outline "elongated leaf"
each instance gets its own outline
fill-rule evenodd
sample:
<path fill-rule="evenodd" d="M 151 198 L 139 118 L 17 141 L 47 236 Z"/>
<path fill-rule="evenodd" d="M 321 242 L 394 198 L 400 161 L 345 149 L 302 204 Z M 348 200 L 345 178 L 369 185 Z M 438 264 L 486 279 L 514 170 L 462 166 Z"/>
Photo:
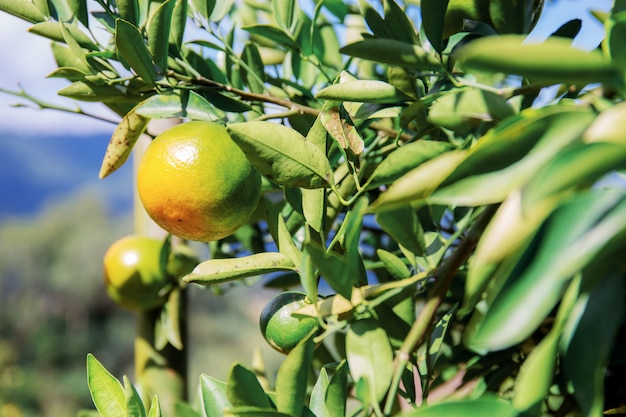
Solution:
<path fill-rule="evenodd" d="M 274 17 L 279 26 L 285 31 L 289 32 L 292 26 L 295 15 L 298 8 L 297 2 L 294 0 L 276 0 L 272 2 L 272 9 L 274 13 Z"/>
<path fill-rule="evenodd" d="M 407 173 L 396 181 L 376 200 L 371 205 L 369 210 L 377 212 L 394 208 L 405 205 L 411 202 L 425 199 L 429 197 L 436 189 L 456 168 L 467 156 L 467 151 L 451 151 L 442 154 L 427 161 Z"/>
<path fill-rule="evenodd" d="M 169 41 L 170 46 L 172 46 L 173 50 L 179 51 L 182 50 L 182 44 L 186 25 L 188 8 L 188 2 L 185 0 L 174 0 L 175 4 L 172 13 Z"/>
<path fill-rule="evenodd" d="M 346 414 L 346 407 L 348 395 L 348 366 L 346 361 L 343 359 L 336 367 L 334 372 L 330 379 L 326 393 L 326 407 L 329 417 L 344 417 Z"/>
<path fill-rule="evenodd" d="M 205 417 L 224 416 L 224 411 L 233 407 L 227 397 L 227 387 L 226 383 L 215 379 L 206 375 L 200 375 L 200 393 L 202 405 Z"/>
<path fill-rule="evenodd" d="M 116 87 L 105 84 L 98 84 L 87 81 L 77 81 L 63 88 L 57 92 L 58 95 L 81 101 L 90 102 L 108 102 L 127 101 L 128 99 L 124 92 Z"/>
<path fill-rule="evenodd" d="M 138 139 L 145 129 L 150 119 L 136 113 L 135 108 L 127 113 L 116 128 L 110 140 L 100 169 L 99 176 L 102 179 L 109 175 L 120 167 L 128 158 L 133 147 Z"/>
<path fill-rule="evenodd" d="M 302 415 L 305 399 L 307 392 L 309 371 L 313 358 L 313 353 L 315 345 L 313 338 L 315 332 L 313 332 L 297 344 L 295 348 L 290 351 L 278 370 L 276 381 L 276 396 L 275 403 L 278 411 L 289 415 L 296 416 Z"/>
<path fill-rule="evenodd" d="M 495 93 L 473 88 L 462 88 L 450 91 L 443 95 L 433 103 L 429 111 L 428 118 L 433 123 L 451 130 L 461 135 L 465 135 L 476 129 L 479 125 L 501 120 L 514 114 L 513 110 L 503 97 Z"/>
<path fill-rule="evenodd" d="M 61 42 L 65 43 L 65 41 L 62 30 L 64 23 L 60 22 L 47 21 L 35 24 L 28 29 L 29 32 L 48 38 L 57 42 Z M 94 44 L 90 38 L 75 25 L 65 25 L 65 27 L 69 32 L 70 36 L 82 47 L 91 50 L 99 50 L 98 46 Z"/>
<path fill-rule="evenodd" d="M 334 102 L 329 102 L 324 107 L 320 116 L 321 121 L 326 130 L 337 142 L 342 149 L 347 150 L 354 155 L 358 156 L 362 154 L 364 150 L 364 142 L 353 123 L 348 116 L 339 111 L 339 108 L 334 106 Z"/>
<path fill-rule="evenodd" d="M 624 282 L 623 275 L 616 269 L 606 271 L 602 277 L 597 278 L 597 285 L 589 289 L 579 299 L 565 328 L 564 339 L 561 349 L 566 374 L 572 382 L 575 397 L 583 415 L 602 415 L 604 399 L 604 378 L 606 364 L 610 356 L 615 336 L 622 321 L 624 306 L 623 296 L 624 292 Z"/>
<path fill-rule="evenodd" d="M 384 211 L 377 214 L 376 219 L 377 223 L 399 244 L 417 256 L 425 256 L 425 246 L 426 246 L 423 228 L 414 210 L 412 210 L 409 205 L 392 210 Z"/>
<path fill-rule="evenodd" d="M 139 394 L 136 389 L 127 376 L 123 377 L 126 399 L 126 403 L 127 417 L 146 417 L 146 411 L 141 398 Z"/>
<path fill-rule="evenodd" d="M 126 21 L 134 25 L 139 25 L 139 17 L 140 13 L 139 8 L 139 0 L 117 0 L 116 5 L 118 9 L 120 17 Z"/>
<path fill-rule="evenodd" d="M 518 417 L 518 411 L 507 402 L 498 398 L 489 396 L 485 396 L 477 399 L 462 400 L 442 402 L 429 406 L 424 406 L 409 412 L 403 413 L 401 417 L 447 417 L 452 416 L 475 417 L 493 416 L 504 417 Z"/>
<path fill-rule="evenodd" d="M 288 256 L 278 252 L 264 252 L 237 258 L 213 259 L 208 260 L 201 263 L 188 275 L 183 278 L 184 282 L 200 284 L 206 286 L 241 279 L 247 277 L 256 276 L 272 272 L 281 271 L 291 271 L 296 269 L 294 264 Z"/>
<path fill-rule="evenodd" d="M 586 143 L 601 142 L 608 142 L 625 145 L 626 147 L 626 137 L 622 132 L 626 131 L 626 102 L 621 102 L 606 110 L 601 113 L 597 117 L 592 124 L 584 134 L 583 139 Z"/>
<path fill-rule="evenodd" d="M 120 55 L 136 73 L 140 77 L 146 82 L 154 84 L 157 77 L 153 63 L 141 33 L 137 27 L 125 20 L 117 18 L 116 23 L 115 44 Z"/>
<path fill-rule="evenodd" d="M 456 56 L 466 69 L 511 74 L 516 74 L 541 81 L 557 83 L 579 83 L 584 84 L 596 82 L 614 83 L 618 81 L 618 73 L 613 64 L 598 51 L 589 52 L 573 48 L 569 40 L 562 38 L 550 38 L 541 43 L 524 43 L 525 36 L 513 35 L 504 35 L 496 37 L 486 37 L 472 42 L 460 49 Z"/>
<path fill-rule="evenodd" d="M 397 103 L 412 100 L 409 96 L 398 90 L 393 86 L 383 81 L 375 80 L 356 80 L 332 85 L 322 89 L 315 96 L 319 99 L 357 102 L 378 103 L 386 104 L 387 103 Z"/>
<path fill-rule="evenodd" d="M 441 63 L 433 56 L 417 45 L 392 39 L 368 38 L 345 46 L 340 49 L 340 53 L 359 58 L 371 60 L 401 67 L 422 70 L 438 70 L 443 68 Z"/>
<path fill-rule="evenodd" d="M 76 56 L 70 48 L 58 43 L 52 43 L 50 47 L 53 53 L 56 63 L 59 68 L 72 68 L 86 75 L 91 73 L 91 69 L 84 56 Z"/>
<path fill-rule="evenodd" d="M 350 372 L 355 381 L 365 380 L 369 389 L 369 397 L 372 402 L 378 402 L 383 399 L 391 383 L 393 368 L 393 352 L 385 330 L 373 319 L 355 321 L 351 324 L 346 335 L 346 356 Z"/>
<path fill-rule="evenodd" d="M 264 82 L 265 78 L 264 65 L 257 47 L 253 42 L 247 42 L 242 53 L 242 60 L 246 63 L 246 67 L 241 67 L 242 76 L 252 92 L 261 93 L 265 92 L 265 86 Z"/>
<path fill-rule="evenodd" d="M 420 140 L 401 146 L 396 150 L 389 154 L 376 168 L 372 174 L 368 182 L 368 187 L 376 187 L 386 184 L 390 184 L 412 169 L 429 160 L 447 151 L 452 150 L 452 146 L 445 142 Z"/>
<path fill-rule="evenodd" d="M 30 1 L 16 0 L 4 0 L 0 2 L 0 10 L 32 23 L 36 23 L 43 22 L 46 18 L 46 17 L 37 6 Z"/>
<path fill-rule="evenodd" d="M 525 262 L 529 266 L 519 268 L 514 275 L 510 276 L 502 288 L 492 286 L 487 295 L 487 308 L 475 313 L 465 334 L 465 342 L 468 347 L 480 352 L 502 349 L 520 342 L 532 333 L 557 303 L 569 279 L 588 265 L 613 239 L 626 231 L 626 200 L 623 193 L 613 190 L 599 190 L 585 193 L 573 199 L 554 212 L 546 226 L 534 256 Z"/>
<path fill-rule="evenodd" d="M 161 73 L 167 71 L 167 61 L 169 53 L 169 47 L 170 31 L 172 20 L 172 14 L 177 0 L 167 0 L 161 3 L 151 15 L 147 24 L 147 29 L 148 47 L 151 54 L 152 58 L 157 65 Z"/>
<path fill-rule="evenodd" d="M 410 271 L 407 265 L 398 257 L 392 253 L 383 249 L 377 249 L 376 253 L 379 258 L 383 263 L 385 267 L 390 274 L 394 279 L 399 280 L 407 278 L 410 276 Z"/>
<path fill-rule="evenodd" d="M 231 367 L 227 382 L 226 391 L 227 398 L 235 410 L 238 407 L 252 406 L 267 409 L 271 408 L 271 402 L 259 382 L 254 372 L 240 364 L 236 363 Z"/>
<path fill-rule="evenodd" d="M 422 20 L 422 28 L 433 48 L 440 54 L 444 48 L 443 38 L 445 14 L 449 1 L 447 0 L 422 0 L 420 4 L 420 8 Z"/>
<path fill-rule="evenodd" d="M 289 33 L 286 32 L 282 29 L 276 26 L 265 24 L 259 24 L 255 25 L 242 27 L 242 29 L 254 35 L 262 37 L 271 40 L 279 45 L 296 51 L 300 50 L 300 46 Z"/>
<path fill-rule="evenodd" d="M 293 417 L 287 414 L 279 412 L 273 408 L 265 407 L 242 406 L 238 406 L 228 410 L 228 416 L 253 417 Z"/>
<path fill-rule="evenodd" d="M 330 164 L 324 153 L 293 129 L 275 123 L 258 121 L 239 123 L 227 125 L 233 139 L 242 149 L 257 169 L 275 183 L 284 186 L 291 186 L 307 188 L 321 188 L 330 184 L 333 178 L 332 171 Z"/>
<path fill-rule="evenodd" d="M 280 253 L 285 255 L 290 258 L 294 265 L 300 266 L 302 259 L 302 253 L 298 247 L 294 244 L 293 238 L 287 227 L 284 219 L 276 206 L 267 200 L 262 200 L 265 210 L 265 217 L 268 224 L 269 231 Z"/>
<path fill-rule="evenodd" d="M 320 371 L 317 379 L 313 387 L 310 398 L 309 405 L 310 409 L 316 417 L 329 417 L 329 413 L 326 408 L 325 400 L 327 391 L 328 390 L 329 380 L 328 373 L 323 366 Z"/>
<path fill-rule="evenodd" d="M 182 91 L 180 95 L 174 94 L 158 94 L 148 98 L 142 102 L 136 107 L 135 112 L 140 115 L 147 118 L 187 118 L 193 120 L 201 120 L 214 121 L 218 119 L 213 107 L 204 97 L 193 91 Z"/>
<path fill-rule="evenodd" d="M 102 417 L 117 417 L 126 415 L 126 397 L 124 389 L 119 381 L 110 373 L 103 366 L 92 354 L 87 354 L 87 369 L 88 385 L 94 405 Z"/>
<path fill-rule="evenodd" d="M 152 400 L 148 414 L 148 417 L 162 417 L 162 413 L 160 404 L 157 396 L 155 395 Z"/>
<path fill-rule="evenodd" d="M 314 243 L 307 243 L 305 246 L 305 251 L 310 258 L 313 264 L 319 271 L 323 277 L 334 290 L 348 300 L 351 298 L 353 283 L 352 277 L 349 274 L 349 267 L 347 259 L 338 255 L 333 252 L 328 252 L 322 247 Z"/>

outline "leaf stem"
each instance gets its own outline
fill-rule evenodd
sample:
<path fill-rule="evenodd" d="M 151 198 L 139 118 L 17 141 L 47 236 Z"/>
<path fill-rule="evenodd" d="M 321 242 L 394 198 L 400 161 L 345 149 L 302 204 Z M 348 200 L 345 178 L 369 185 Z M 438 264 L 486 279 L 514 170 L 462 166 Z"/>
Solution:
<path fill-rule="evenodd" d="M 403 373 L 415 349 L 423 343 L 433 322 L 438 309 L 451 285 L 456 272 L 470 256 L 476 245 L 480 236 L 497 209 L 497 204 L 485 207 L 476 222 L 451 256 L 444 261 L 437 272 L 438 277 L 424 306 L 396 354 L 394 361 L 393 380 L 387 398 L 384 410 L 386 416 L 390 416 Z"/>

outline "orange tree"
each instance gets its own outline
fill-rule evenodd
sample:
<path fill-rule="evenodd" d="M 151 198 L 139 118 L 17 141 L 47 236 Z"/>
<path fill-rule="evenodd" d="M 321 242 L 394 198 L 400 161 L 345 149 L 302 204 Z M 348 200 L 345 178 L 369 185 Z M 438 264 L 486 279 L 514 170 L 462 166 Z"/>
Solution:
<path fill-rule="evenodd" d="M 107 149 L 100 174 L 104 178 L 122 164 L 150 120 L 171 118 L 220 124 L 262 178 L 259 202 L 242 232 L 209 244 L 213 256 L 191 268 L 169 268 L 174 279 L 163 306 L 142 315 L 144 336 L 138 338 L 137 381 L 124 378 L 123 384 L 90 354 L 87 361 L 89 388 L 101 416 L 392 416 L 479 416 L 598 415 L 624 412 L 624 259 L 626 223 L 626 196 L 620 174 L 626 165 L 626 45 L 626 2 L 616 0 L 611 11 L 594 15 L 605 27 L 605 38 L 596 49 L 587 51 L 571 46 L 581 21 L 569 21 L 540 43 L 525 40 L 542 7 L 542 1 L 382 1 L 374 6 L 367 2 L 324 1 L 96 0 L 0 0 L 0 9 L 32 23 L 30 32 L 49 38 L 58 67 L 51 75 L 70 81 L 58 94 L 71 99 L 100 102 L 121 116 Z M 236 362 L 225 381 L 202 375 L 196 401 L 187 401 L 184 385 L 185 347 L 184 286 L 215 286 L 225 282 L 266 275 L 287 287 L 298 287 L 306 296 L 298 310 L 288 308 L 294 323 L 312 318 L 318 321 L 287 354 L 271 387 L 250 368 Z M 47 104 L 23 92 L 16 92 L 45 108 Z M 195 202 L 194 186 L 180 184 Z M 229 163 L 206 170 L 229 172 Z M 188 168 L 201 177 L 203 163 Z M 160 256 L 173 250 L 167 238 Z"/>

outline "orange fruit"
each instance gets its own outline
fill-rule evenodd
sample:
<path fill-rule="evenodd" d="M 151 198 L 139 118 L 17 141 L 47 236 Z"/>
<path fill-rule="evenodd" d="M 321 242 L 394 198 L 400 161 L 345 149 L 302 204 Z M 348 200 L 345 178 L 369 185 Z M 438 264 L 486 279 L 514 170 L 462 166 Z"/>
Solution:
<path fill-rule="evenodd" d="M 214 241 L 228 236 L 248 221 L 258 204 L 260 198 L 261 180 L 260 175 L 228 133 L 225 127 L 214 122 L 194 121 L 174 126 L 156 137 L 147 148 L 138 166 L 137 181 L 139 197 L 148 215 L 163 229 L 181 238 L 198 241 Z"/>
<path fill-rule="evenodd" d="M 265 306 L 261 313 L 259 322 L 261 331 L 266 341 L 277 351 L 286 354 L 291 350 L 314 329 L 319 327 L 319 323 L 317 319 L 313 317 L 299 317 L 292 313 L 307 305 L 306 295 L 302 293 L 293 291 L 288 291 L 277 295 L 270 300 Z"/>
<path fill-rule="evenodd" d="M 119 305 L 132 311 L 146 311 L 158 307 L 165 302 L 168 291 L 174 283 L 173 278 L 165 270 L 165 266 L 161 261 L 163 244 L 161 240 L 139 235 L 129 235 L 114 242 L 106 252 L 103 259 L 105 284 L 108 295 Z"/>

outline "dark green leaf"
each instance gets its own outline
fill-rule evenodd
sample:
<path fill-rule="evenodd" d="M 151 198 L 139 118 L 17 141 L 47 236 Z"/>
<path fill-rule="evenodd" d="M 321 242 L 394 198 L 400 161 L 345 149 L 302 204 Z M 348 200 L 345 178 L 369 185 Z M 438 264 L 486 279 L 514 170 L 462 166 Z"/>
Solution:
<path fill-rule="evenodd" d="M 94 405 L 102 417 L 117 417 L 126 415 L 126 395 L 124 389 L 119 381 L 110 373 L 103 366 L 92 354 L 87 354 L 87 369 L 88 385 Z"/>
<path fill-rule="evenodd" d="M 582 19 L 572 19 L 559 27 L 556 31 L 551 34 L 551 36 L 562 37 L 570 39 L 574 39 L 578 34 L 582 26 Z"/>
<path fill-rule="evenodd" d="M 103 84 L 98 84 L 87 81 L 77 81 L 58 91 L 57 94 L 61 96 L 77 100 L 89 102 L 103 102 L 128 101 L 128 98 L 123 91 L 114 86 Z"/>
<path fill-rule="evenodd" d="M 182 48 L 183 39 L 186 25 L 187 18 L 188 2 L 187 0 L 175 0 L 175 5 L 173 10 L 170 30 L 169 43 L 173 50 L 180 51 Z"/>
<path fill-rule="evenodd" d="M 180 95 L 172 94 L 161 94 L 155 95 L 145 100 L 136 107 L 136 113 L 147 118 L 175 118 L 179 117 L 194 120 L 201 120 L 214 121 L 218 119 L 213 107 L 209 102 L 197 93 L 193 91 L 182 91 Z"/>
<path fill-rule="evenodd" d="M 425 242 L 424 231 L 414 210 L 409 205 L 395 209 L 382 212 L 377 214 L 376 219 L 377 223 L 381 226 L 383 230 L 391 236 L 394 240 L 412 253 L 417 256 L 425 256 Z"/>
<path fill-rule="evenodd" d="M 260 384 L 254 372 L 240 364 L 237 363 L 232 366 L 227 380 L 226 393 L 227 398 L 234 408 L 245 406 L 251 406 L 269 409 L 272 407 L 270 400 Z"/>
<path fill-rule="evenodd" d="M 139 25 L 139 0 L 116 0 L 116 5 L 118 9 L 119 15 L 122 19 L 134 25 Z"/>
<path fill-rule="evenodd" d="M 169 53 L 169 47 L 170 31 L 172 20 L 172 14 L 177 0 L 166 0 L 158 6 L 150 16 L 147 25 L 147 33 L 148 47 L 152 57 L 162 74 L 167 70 L 167 61 Z"/>
<path fill-rule="evenodd" d="M 115 44 L 121 56 L 130 66 L 145 82 L 153 84 L 157 78 L 154 66 L 142 35 L 137 27 L 125 20 L 121 19 L 116 19 L 116 25 Z"/>
<path fill-rule="evenodd" d="M 449 1 L 447 0 L 422 0 L 420 6 L 422 21 L 422 27 L 429 41 L 435 50 L 440 54 L 444 48 L 443 36 L 444 30 L 444 22 L 445 14 Z"/>
<path fill-rule="evenodd" d="M 330 164 L 324 153 L 293 129 L 275 123 L 258 121 L 239 123 L 227 125 L 233 139 L 242 149 L 257 169 L 272 181 L 283 186 L 291 186 L 307 188 L 319 188 L 328 186 L 333 177 Z"/>
<path fill-rule="evenodd" d="M 384 17 L 385 23 L 392 36 L 392 38 L 404 42 L 417 44 L 418 42 L 416 32 L 411 20 L 404 11 L 394 0 L 384 0 Z"/>
<path fill-rule="evenodd" d="M 206 20 L 210 21 L 211 15 L 216 5 L 216 0 L 191 0 L 190 4 L 192 8 L 196 12 Z"/>
<path fill-rule="evenodd" d="M 297 344 L 295 348 L 291 350 L 279 368 L 276 379 L 276 396 L 275 403 L 278 411 L 292 416 L 298 416 L 302 415 L 307 392 L 309 371 L 313 358 L 313 354 L 315 343 L 313 339 L 315 332 L 314 330 L 305 338 Z"/>
<path fill-rule="evenodd" d="M 349 267 L 347 259 L 333 252 L 328 252 L 322 247 L 315 243 L 307 243 L 304 250 L 311 260 L 313 264 L 319 271 L 322 276 L 330 286 L 334 290 L 345 298 L 350 299 L 352 294 L 353 280 L 349 273 Z"/>
<path fill-rule="evenodd" d="M 246 63 L 246 67 L 241 66 L 242 78 L 252 92 L 259 93 L 263 93 L 266 91 L 264 81 L 265 77 L 264 66 L 258 49 L 255 43 L 247 42 L 242 53 L 242 60 Z"/>

